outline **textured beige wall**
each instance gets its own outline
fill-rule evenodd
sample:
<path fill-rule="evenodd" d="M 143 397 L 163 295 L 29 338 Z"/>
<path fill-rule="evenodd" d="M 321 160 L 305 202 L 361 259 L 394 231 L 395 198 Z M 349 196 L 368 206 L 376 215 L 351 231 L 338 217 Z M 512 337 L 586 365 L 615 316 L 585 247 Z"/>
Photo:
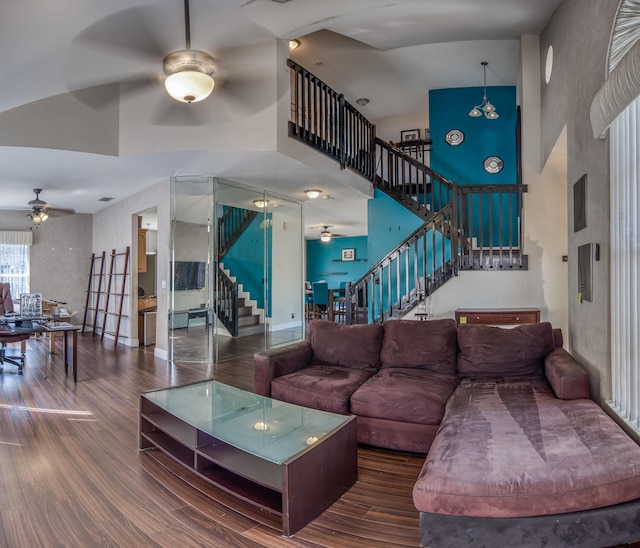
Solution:
<path fill-rule="evenodd" d="M 76 214 L 59 217 L 51 217 L 38 228 L 33 230 L 33 244 L 30 251 L 31 291 L 42 293 L 43 297 L 66 302 L 66 307 L 71 311 L 76 311 L 77 315 L 73 319 L 74 323 L 81 323 L 83 318 L 90 262 L 92 237 L 92 215 L 82 214 Z M 31 224 L 26 218 L 24 211 L 0 211 L 0 230 L 27 230 Z"/>
<path fill-rule="evenodd" d="M 572 351 L 591 372 L 595 398 L 606 395 L 609 358 L 609 217 L 608 142 L 593 138 L 589 116 L 589 108 L 594 95 L 604 81 L 606 58 L 610 34 L 619 0 L 564 0 L 541 36 L 541 64 L 543 71 L 548 45 L 554 48 L 553 72 L 548 85 L 541 78 L 541 99 L 542 163 L 546 161 L 565 126 L 567 133 L 567 176 L 569 277 L 569 339 Z M 577 247 L 587 243 L 600 244 L 601 260 L 593 263 L 593 302 L 578 303 Z M 585 172 L 588 177 L 588 192 L 587 227 L 577 233 L 573 233 L 573 185 Z"/>

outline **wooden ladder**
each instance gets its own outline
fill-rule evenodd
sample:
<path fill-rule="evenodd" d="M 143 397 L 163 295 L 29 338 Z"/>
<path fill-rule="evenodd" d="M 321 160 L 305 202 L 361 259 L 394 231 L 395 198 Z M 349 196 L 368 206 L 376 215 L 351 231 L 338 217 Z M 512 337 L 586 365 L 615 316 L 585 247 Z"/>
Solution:
<path fill-rule="evenodd" d="M 101 340 L 103 340 L 105 333 L 114 336 L 114 345 L 117 345 L 120 335 L 120 329 L 124 299 L 127 295 L 125 292 L 128 270 L 130 253 L 130 248 L 128 245 L 124 252 L 118 253 L 113 249 L 110 256 L 110 263 L 106 293 L 106 298 L 103 318 Z M 110 315 L 116 317 L 116 326 L 114 331 L 107 332 L 107 321 Z M 112 295 L 117 300 L 115 310 L 110 312 L 109 307 Z M 120 257 L 124 257 L 123 262 L 122 269 L 119 273 L 117 264 Z M 117 277 L 121 277 L 119 290 L 114 286 L 118 285 Z"/>
<path fill-rule="evenodd" d="M 82 332 L 84 332 L 87 326 L 88 315 L 89 311 L 93 312 L 91 329 L 92 335 L 96 335 L 98 313 L 99 309 L 106 252 L 102 251 L 101 257 L 92 252 L 91 259 L 84 315 L 82 327 Z M 95 305 L 91 305 L 95 302 Z"/>

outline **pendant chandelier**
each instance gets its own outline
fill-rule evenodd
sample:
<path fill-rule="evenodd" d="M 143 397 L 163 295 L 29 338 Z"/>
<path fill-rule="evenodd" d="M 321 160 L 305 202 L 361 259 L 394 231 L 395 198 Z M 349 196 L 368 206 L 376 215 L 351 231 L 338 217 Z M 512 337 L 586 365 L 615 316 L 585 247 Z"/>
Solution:
<path fill-rule="evenodd" d="M 483 65 L 484 77 L 484 91 L 483 100 L 481 104 L 476 106 L 469 112 L 469 116 L 474 117 L 479 117 L 483 115 L 488 119 L 493 120 L 499 118 L 499 114 L 497 113 L 496 108 L 487 98 L 486 70 L 488 62 L 484 61 L 480 63 Z"/>

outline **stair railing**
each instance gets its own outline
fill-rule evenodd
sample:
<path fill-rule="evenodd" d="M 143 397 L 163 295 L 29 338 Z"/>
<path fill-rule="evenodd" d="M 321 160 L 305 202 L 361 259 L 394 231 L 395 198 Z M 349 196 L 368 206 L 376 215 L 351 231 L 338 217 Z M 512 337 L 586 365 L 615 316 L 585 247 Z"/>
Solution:
<path fill-rule="evenodd" d="M 220 267 L 218 263 L 216 283 L 215 308 L 218 318 L 234 338 L 238 336 L 239 320 L 238 293 L 238 284 L 229 277 Z M 218 261 L 223 258 L 245 229 L 259 213 L 241 208 L 229 207 L 218 220 Z"/>
<path fill-rule="evenodd" d="M 459 237 L 457 227 L 457 209 L 453 201 L 444 207 L 427 222 L 397 246 L 358 280 L 347 287 L 346 323 L 379 323 L 391 318 L 400 318 L 447 281 L 457 274 Z"/>
<path fill-rule="evenodd" d="M 431 233 L 435 250 L 441 237 L 449 254 L 437 264 L 432 264 L 424 278 L 427 294 L 457 273 L 458 269 L 527 269 L 528 263 L 522 249 L 523 236 L 523 194 L 527 189 L 525 185 L 456 185 L 401 149 L 376 137 L 376 128 L 338 93 L 314 75 L 293 61 L 288 59 L 291 77 L 291 119 L 289 123 L 289 136 L 305 143 L 373 182 L 375 186 L 424 220 L 426 224 L 391 252 L 362 278 L 353 284 L 351 297 L 356 304 L 353 318 L 347 318 L 347 322 L 371 321 L 394 317 L 415 305 L 415 287 L 410 280 L 412 270 L 405 264 L 409 256 L 421 256 L 416 252 L 410 252 L 418 242 L 427 242 L 426 234 Z M 413 266 L 413 272 L 420 272 L 421 265 Z M 401 294 L 400 288 L 406 289 L 406 294 Z M 389 274 L 394 267 L 396 274 Z"/>
<path fill-rule="evenodd" d="M 460 233 L 464 235 L 460 242 L 459 269 L 463 270 L 520 269 L 528 269 L 528 258 L 522 251 L 523 235 L 523 195 L 527 190 L 527 186 L 522 184 L 506 185 L 457 185 L 457 211 Z"/>
<path fill-rule="evenodd" d="M 218 260 L 220 260 L 228 251 L 244 230 L 259 213 L 255 211 L 234 207 L 229 207 L 218 220 Z"/>
<path fill-rule="evenodd" d="M 214 303 L 216 313 L 218 318 L 233 337 L 238 336 L 239 321 L 238 298 L 238 286 L 218 265 L 217 269 L 215 298 Z"/>
<path fill-rule="evenodd" d="M 289 124 L 289 136 L 303 142 L 337 161 L 341 167 L 352 169 L 373 181 L 373 144 L 375 136 L 375 125 L 370 122 L 352 105 L 345 100 L 343 95 L 339 94 L 314 75 L 290 59 L 287 64 L 290 68 L 291 112 Z"/>
<path fill-rule="evenodd" d="M 417 215 L 425 220 L 430 218 L 443 207 L 454 199 L 454 183 L 445 178 L 415 158 L 391 144 L 375 137 L 375 174 L 373 180 L 375 185 Z"/>

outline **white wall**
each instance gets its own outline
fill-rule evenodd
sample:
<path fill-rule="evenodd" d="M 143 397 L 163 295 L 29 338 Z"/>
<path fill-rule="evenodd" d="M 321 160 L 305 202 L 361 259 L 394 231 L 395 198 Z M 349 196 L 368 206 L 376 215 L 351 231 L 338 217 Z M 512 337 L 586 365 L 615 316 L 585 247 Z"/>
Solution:
<path fill-rule="evenodd" d="M 530 270 L 514 271 L 461 271 L 458 276 L 451 279 L 434 293 L 428 300 L 429 311 L 433 319 L 447 318 L 455 318 L 455 309 L 462 308 L 541 308 L 541 320 L 553 322 L 544 301 L 544 294 L 540 268 L 528 269 Z M 407 315 L 407 320 L 415 317 L 415 309 Z"/>
<path fill-rule="evenodd" d="M 561 134 L 566 128 L 567 142 L 567 195 L 569 228 L 568 233 L 568 279 L 569 339 L 572 352 L 590 372 L 594 398 L 608 397 L 610 329 L 609 322 L 609 187 L 608 142 L 593 137 L 589 114 L 591 101 L 604 80 L 608 46 L 613 23 L 619 2 L 615 0 L 564 0 L 540 37 L 540 58 L 543 65 L 549 44 L 554 47 L 554 63 L 549 84 L 541 83 L 541 145 L 543 162 L 550 156 Z M 601 260 L 592 262 L 593 302 L 578 302 L 577 248 L 585 243 L 600 244 Z M 587 174 L 587 228 L 573 233 L 573 185 L 583 174 Z"/>
<path fill-rule="evenodd" d="M 273 213 L 272 236 L 272 277 L 271 281 L 272 293 L 272 305 L 271 330 L 275 331 L 286 328 L 301 326 L 304 315 L 302 298 L 303 278 L 303 245 L 300 206 L 298 206 L 298 215 L 293 212 L 283 213 L 276 209 Z M 289 205 L 290 210 L 295 209 Z"/>
<path fill-rule="evenodd" d="M 100 253 L 104 250 L 109 254 L 113 248 L 120 252 L 130 245 L 131 255 L 128 283 L 123 313 L 127 316 L 122 322 L 121 332 L 126 338 L 119 340 L 125 345 L 138 346 L 137 315 L 137 214 L 145 210 L 156 207 L 158 216 L 157 287 L 157 307 L 158 311 L 156 329 L 156 355 L 166 359 L 168 347 L 168 335 L 167 314 L 159 312 L 167 309 L 167 289 L 169 277 L 168 260 L 170 218 L 169 213 L 169 181 L 168 179 L 108 207 L 95 214 L 93 220 L 93 252 Z"/>

